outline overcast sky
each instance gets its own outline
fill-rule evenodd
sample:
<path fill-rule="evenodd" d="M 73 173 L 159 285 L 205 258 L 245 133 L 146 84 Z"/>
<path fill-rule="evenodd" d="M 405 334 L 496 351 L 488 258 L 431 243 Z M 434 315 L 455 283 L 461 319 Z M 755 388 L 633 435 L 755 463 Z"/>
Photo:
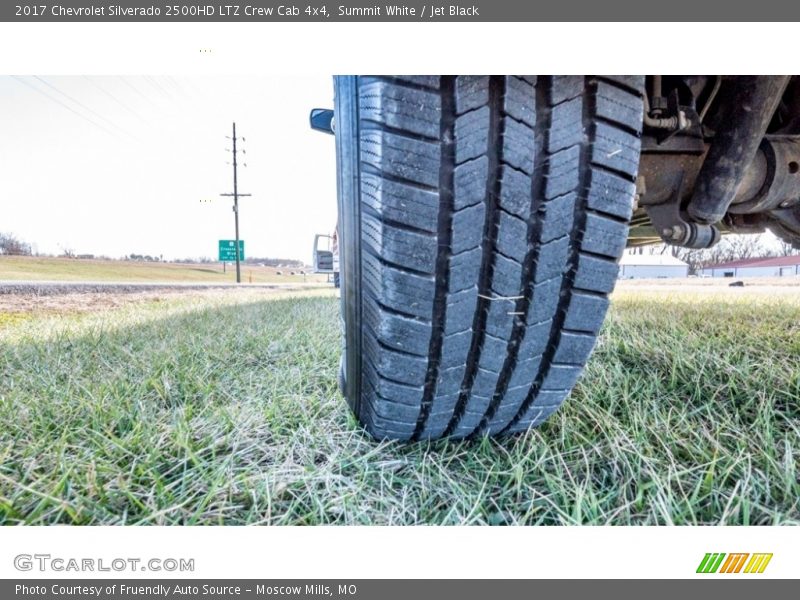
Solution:
<path fill-rule="evenodd" d="M 245 155 L 240 155 L 239 191 L 254 194 L 240 200 L 240 228 L 247 255 L 302 259 L 309 262 L 314 233 L 331 233 L 336 221 L 335 147 L 333 137 L 310 131 L 307 116 L 312 107 L 332 107 L 333 86 L 331 77 L 42 77 L 0 77 L 0 230 L 14 233 L 43 253 L 60 253 L 64 250 L 118 257 L 132 253 L 158 255 L 168 258 L 216 256 L 217 240 L 234 238 L 232 201 L 218 194 L 232 191 L 231 142 L 231 123 L 235 120 Z"/>

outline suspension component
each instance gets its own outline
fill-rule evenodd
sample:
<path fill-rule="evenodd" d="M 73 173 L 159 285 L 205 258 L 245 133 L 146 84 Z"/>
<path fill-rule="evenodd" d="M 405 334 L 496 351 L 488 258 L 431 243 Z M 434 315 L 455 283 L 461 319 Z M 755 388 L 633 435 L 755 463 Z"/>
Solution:
<path fill-rule="evenodd" d="M 664 242 L 668 244 L 700 249 L 709 248 L 717 243 L 721 237 L 719 229 L 714 225 L 693 222 L 680 212 L 680 199 L 683 186 L 683 177 L 681 177 L 673 198 L 666 202 L 659 204 L 646 206 L 647 213 L 655 230 Z"/>
<path fill-rule="evenodd" d="M 766 132 L 767 127 L 779 103 L 783 92 L 789 80 L 789 76 L 749 76 L 738 78 L 730 99 L 726 104 L 727 108 L 695 183 L 695 191 L 687 206 L 687 211 L 692 220 L 704 224 L 712 224 L 721 221 L 737 194 L 738 190 Z"/>

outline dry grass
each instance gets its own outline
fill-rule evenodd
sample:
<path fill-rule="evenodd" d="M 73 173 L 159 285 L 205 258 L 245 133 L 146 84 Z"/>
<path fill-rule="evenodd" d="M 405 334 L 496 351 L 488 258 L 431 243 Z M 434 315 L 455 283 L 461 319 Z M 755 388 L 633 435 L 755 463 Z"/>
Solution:
<path fill-rule="evenodd" d="M 253 290 L 170 297 L 59 317 L 35 312 L 20 321 L 0 324 L 0 520 L 7 524 L 323 524 L 800 524 L 800 363 L 800 302 L 798 296 L 756 293 L 750 289 L 720 288 L 716 296 L 684 287 L 674 290 L 636 290 L 624 284 L 616 295 L 599 344 L 584 377 L 563 409 L 542 427 L 523 436 L 471 442 L 404 445 L 374 442 L 358 427 L 335 388 L 339 352 L 338 301 L 330 297 L 278 298 Z"/>
<path fill-rule="evenodd" d="M 163 263 L 35 257 L 0 256 L 0 280 L 26 281 L 35 280 L 69 281 L 166 282 L 235 283 L 235 267 L 229 266 L 224 274 L 221 263 L 191 264 Z M 304 276 L 296 269 L 279 269 L 243 264 L 241 270 L 243 283 L 276 283 L 325 282 L 325 276 L 310 274 Z M 290 275 L 291 271 L 295 271 L 296 275 Z"/>

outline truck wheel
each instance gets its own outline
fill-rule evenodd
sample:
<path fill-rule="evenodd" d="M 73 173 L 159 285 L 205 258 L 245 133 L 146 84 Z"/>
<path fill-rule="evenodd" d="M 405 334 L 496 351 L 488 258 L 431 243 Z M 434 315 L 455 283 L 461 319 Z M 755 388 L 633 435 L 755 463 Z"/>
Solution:
<path fill-rule="evenodd" d="M 521 432 L 544 421 L 568 396 L 592 350 L 618 273 L 617 261 L 625 247 L 639 161 L 643 77 L 406 76 L 402 77 L 336 77 L 336 124 L 345 341 L 344 392 L 357 417 L 374 437 L 411 440 Z"/>

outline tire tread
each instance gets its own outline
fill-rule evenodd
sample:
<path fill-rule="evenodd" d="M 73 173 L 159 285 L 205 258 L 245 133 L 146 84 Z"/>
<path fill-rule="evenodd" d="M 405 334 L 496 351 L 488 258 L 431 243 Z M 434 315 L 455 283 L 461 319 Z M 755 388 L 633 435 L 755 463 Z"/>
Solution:
<path fill-rule="evenodd" d="M 642 115 L 642 77 L 405 76 L 360 78 L 358 105 L 360 122 L 360 182 L 364 347 L 361 419 L 375 437 L 409 440 L 519 432 L 543 422 L 565 400 L 593 350 L 617 275 L 617 261 L 625 246 L 638 166 Z"/>

